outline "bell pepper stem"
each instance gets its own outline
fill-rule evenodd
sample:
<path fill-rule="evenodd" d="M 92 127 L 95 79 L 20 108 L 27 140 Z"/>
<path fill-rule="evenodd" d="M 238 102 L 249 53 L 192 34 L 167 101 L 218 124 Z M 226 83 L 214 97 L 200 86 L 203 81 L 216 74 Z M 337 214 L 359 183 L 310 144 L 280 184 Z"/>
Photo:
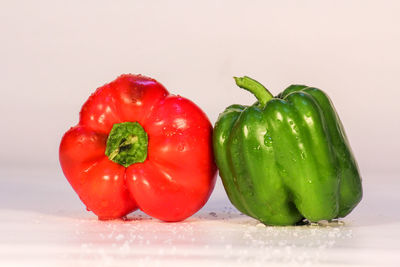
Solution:
<path fill-rule="evenodd" d="M 110 153 L 108 157 L 109 157 L 110 160 L 114 160 L 115 157 L 120 153 L 121 149 L 122 149 L 131 145 L 138 141 L 138 137 L 134 135 L 129 135 L 126 140 L 123 142 L 115 149 Z"/>
<path fill-rule="evenodd" d="M 269 100 L 273 98 L 273 96 L 262 84 L 255 80 L 247 76 L 243 76 L 245 77 L 234 77 L 236 83 L 239 87 L 244 89 L 250 92 L 255 95 L 255 96 L 259 102 L 260 106 L 264 107 Z"/>
<path fill-rule="evenodd" d="M 114 124 L 110 133 L 108 137 L 106 147 L 105 154 L 110 160 L 123 166 L 127 167 L 135 163 L 140 163 L 145 161 L 147 157 L 148 142 L 148 138 L 147 134 L 141 125 L 137 122 L 124 122 Z"/>

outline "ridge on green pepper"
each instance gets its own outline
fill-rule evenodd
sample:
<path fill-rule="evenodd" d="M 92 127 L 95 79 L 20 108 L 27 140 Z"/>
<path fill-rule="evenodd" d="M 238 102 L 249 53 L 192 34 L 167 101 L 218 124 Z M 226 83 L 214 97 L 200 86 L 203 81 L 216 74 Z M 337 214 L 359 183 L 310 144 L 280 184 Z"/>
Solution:
<path fill-rule="evenodd" d="M 362 190 L 361 179 L 356 161 L 353 155 L 341 122 L 328 96 L 320 89 L 303 85 L 291 85 L 275 97 L 260 83 L 246 76 L 239 78 L 235 77 L 236 85 L 253 93 L 258 101 L 251 106 L 237 105 L 229 106 L 219 117 L 215 125 L 213 136 L 213 144 L 216 161 L 224 187 L 232 204 L 240 211 L 269 225 L 293 225 L 305 219 L 314 222 L 344 217 L 352 211 L 362 198 Z"/>

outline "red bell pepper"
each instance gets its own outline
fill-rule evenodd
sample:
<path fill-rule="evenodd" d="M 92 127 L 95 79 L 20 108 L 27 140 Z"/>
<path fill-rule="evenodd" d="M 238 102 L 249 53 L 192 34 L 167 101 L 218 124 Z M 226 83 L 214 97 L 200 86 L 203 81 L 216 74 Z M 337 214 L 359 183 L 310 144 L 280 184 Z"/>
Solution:
<path fill-rule="evenodd" d="M 192 102 L 180 96 L 171 95 L 162 85 L 155 80 L 141 75 L 122 75 L 114 81 L 99 88 L 89 98 L 81 109 L 79 123 L 66 132 L 60 144 L 59 157 L 62 169 L 69 182 L 85 205 L 101 219 L 109 219 L 120 218 L 139 208 L 149 215 L 164 221 L 180 221 L 194 214 L 206 203 L 215 185 L 216 173 L 211 143 L 212 125 L 203 111 Z"/>

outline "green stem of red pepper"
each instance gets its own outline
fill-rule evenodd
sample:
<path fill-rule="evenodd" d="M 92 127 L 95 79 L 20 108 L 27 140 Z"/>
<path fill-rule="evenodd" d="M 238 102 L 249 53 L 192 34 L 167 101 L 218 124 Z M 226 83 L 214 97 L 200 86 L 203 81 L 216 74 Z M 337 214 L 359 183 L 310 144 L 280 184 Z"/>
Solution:
<path fill-rule="evenodd" d="M 111 161 L 115 162 L 124 166 L 127 167 L 135 163 L 142 162 L 146 160 L 147 156 L 148 138 L 147 134 L 143 128 L 139 123 L 135 122 L 126 122 L 114 124 L 112 129 L 108 137 L 107 142 L 106 149 L 105 153 Z"/>

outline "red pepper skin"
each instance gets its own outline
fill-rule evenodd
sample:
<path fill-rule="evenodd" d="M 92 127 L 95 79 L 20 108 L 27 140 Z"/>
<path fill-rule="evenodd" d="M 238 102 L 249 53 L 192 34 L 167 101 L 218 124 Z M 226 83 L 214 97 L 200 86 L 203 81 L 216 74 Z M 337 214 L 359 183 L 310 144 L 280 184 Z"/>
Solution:
<path fill-rule="evenodd" d="M 212 148 L 212 125 L 203 111 L 192 102 L 180 96 L 171 95 L 162 85 L 155 80 L 141 75 L 122 75 L 114 81 L 99 88 L 89 98 L 81 109 L 79 124 L 67 131 L 62 138 L 59 150 L 60 163 L 65 176 L 84 204 L 102 220 L 120 218 L 139 208 L 149 215 L 164 221 L 178 221 L 183 220 L 198 211 L 207 201 L 215 185 L 216 173 Z M 105 154 L 107 139 L 113 125 L 121 122 L 138 122 L 148 134 L 148 147 L 146 160 L 141 163 L 134 163 L 126 168 L 110 160 Z"/>

